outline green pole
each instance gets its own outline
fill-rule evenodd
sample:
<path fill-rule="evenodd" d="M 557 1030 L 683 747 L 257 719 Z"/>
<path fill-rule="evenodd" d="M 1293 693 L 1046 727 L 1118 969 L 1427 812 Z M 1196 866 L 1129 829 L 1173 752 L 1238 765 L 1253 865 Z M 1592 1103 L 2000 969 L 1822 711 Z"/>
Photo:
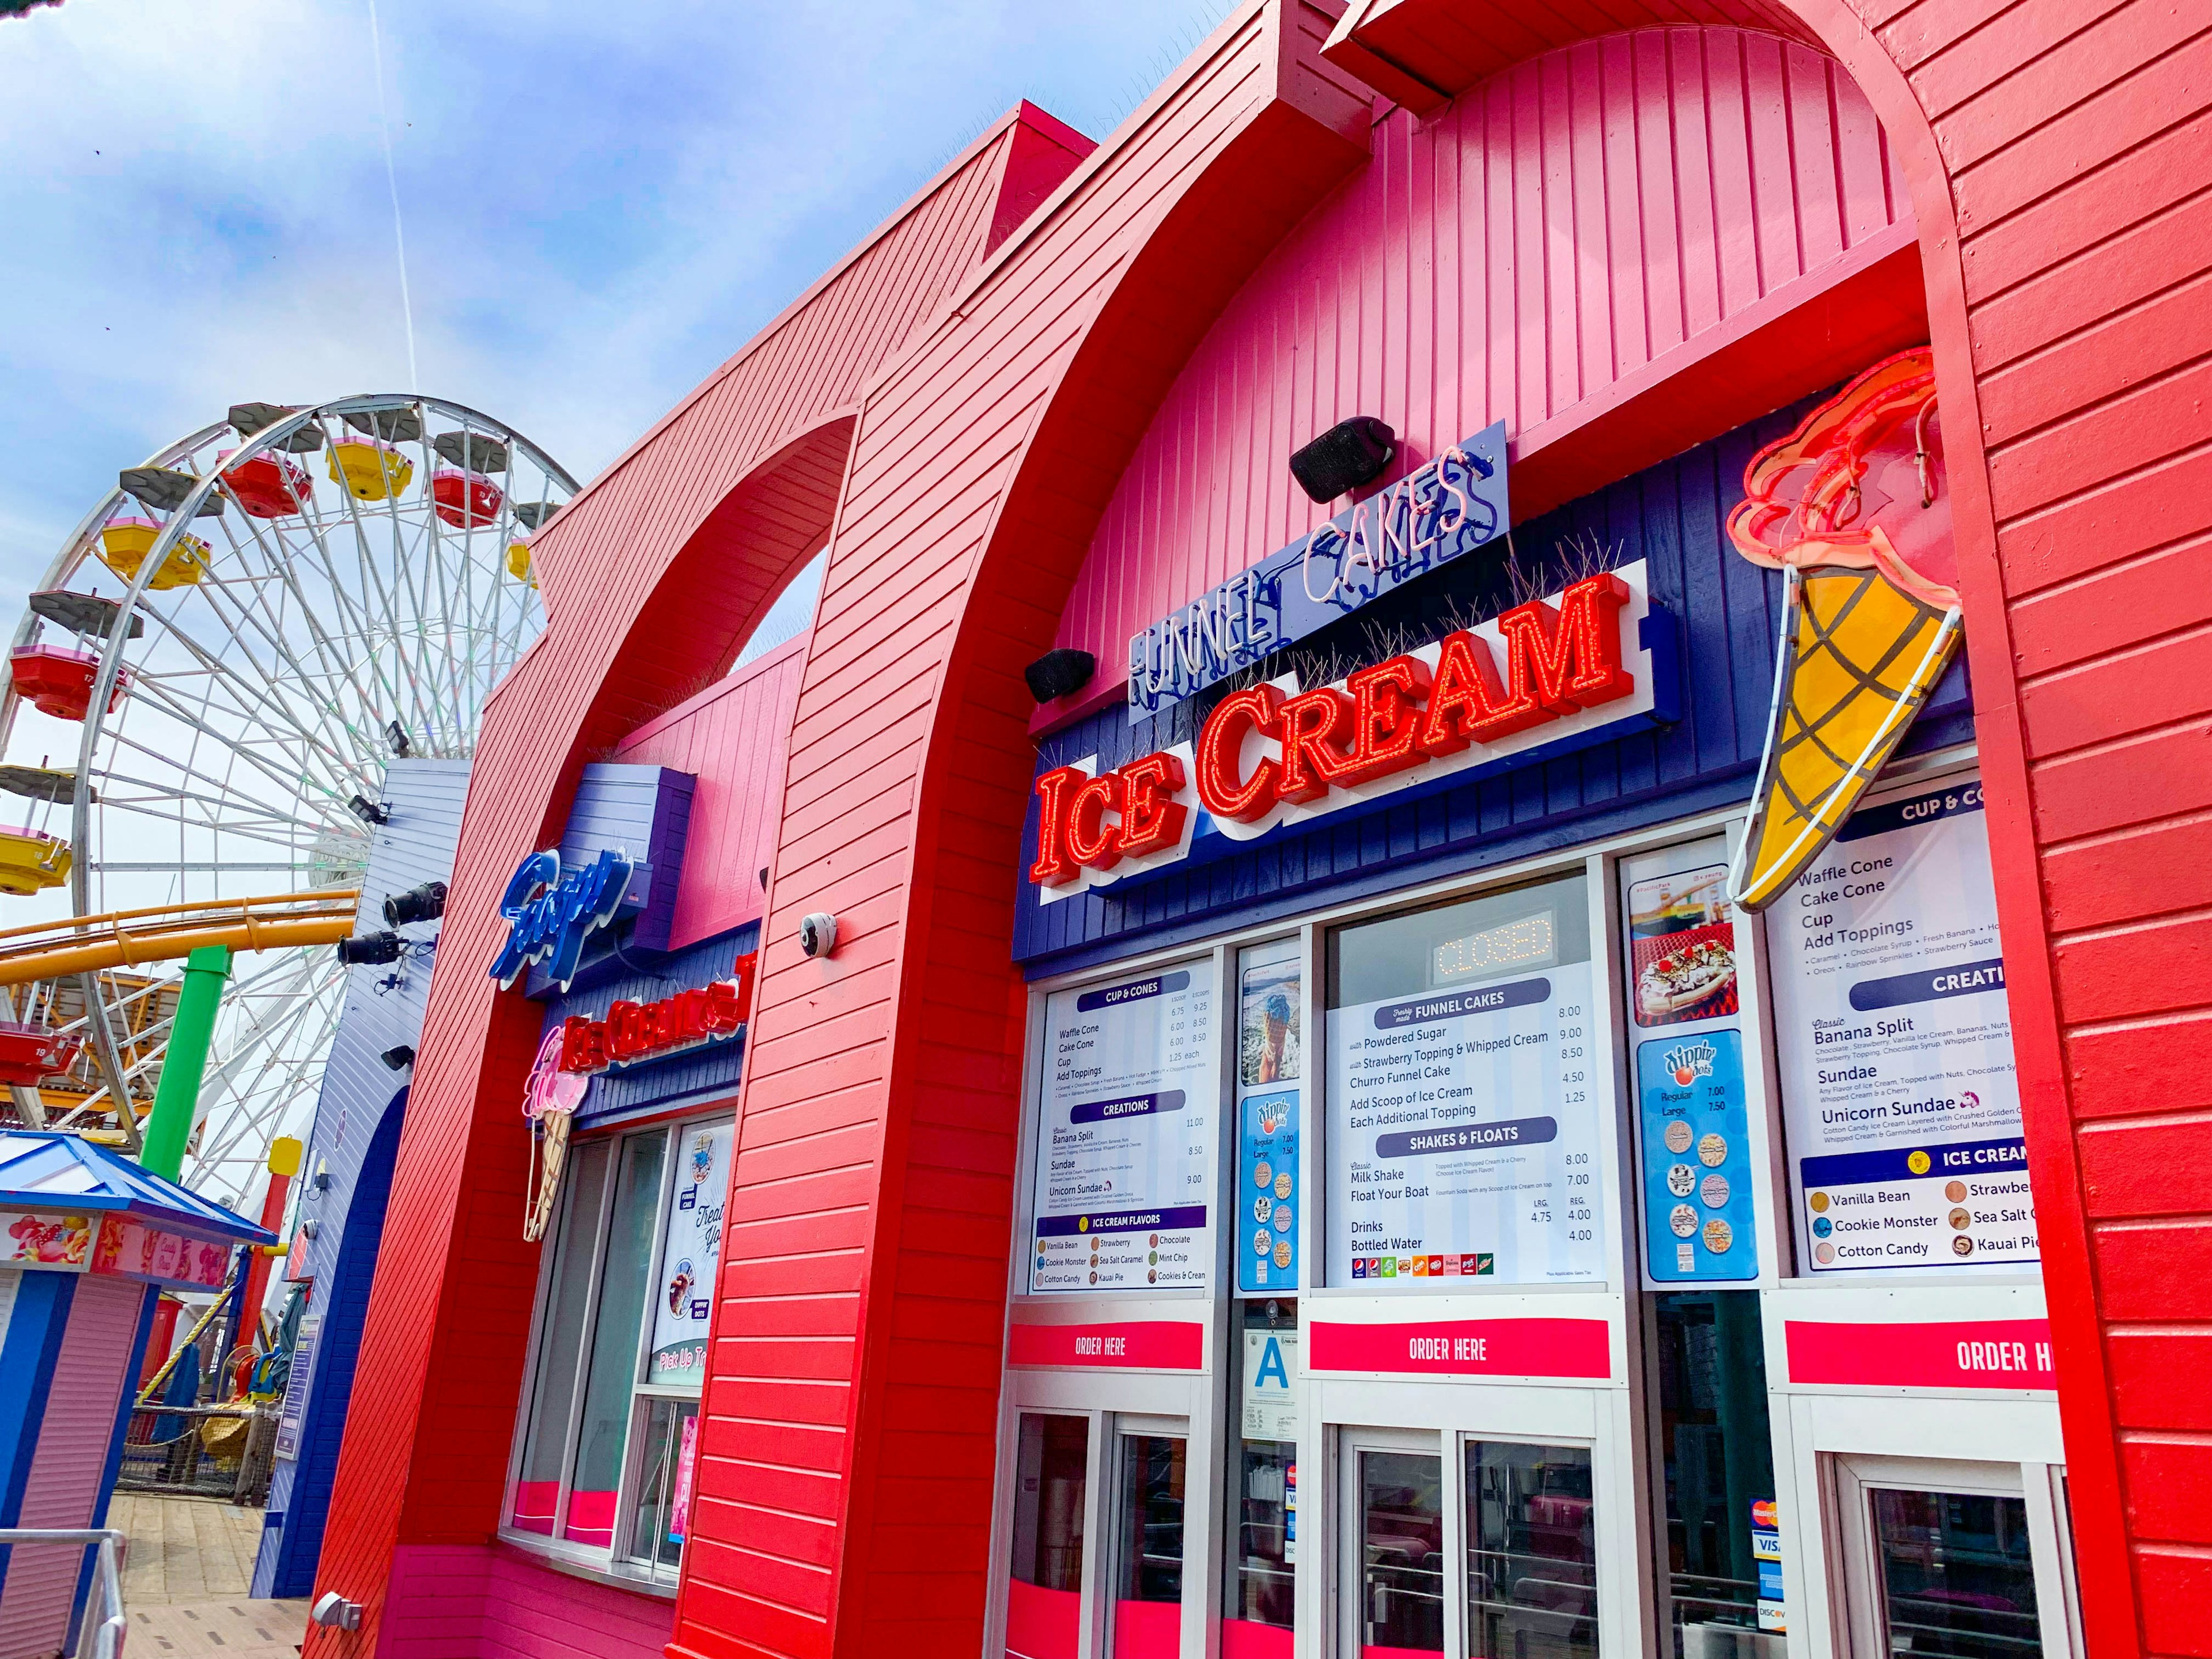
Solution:
<path fill-rule="evenodd" d="M 201 1085 L 222 990 L 231 968 L 231 951 L 220 945 L 198 948 L 188 956 L 179 999 L 167 1044 L 154 1103 L 145 1127 L 141 1165 L 150 1172 L 173 1180 L 180 1178 L 182 1159 L 193 1126 Z"/>

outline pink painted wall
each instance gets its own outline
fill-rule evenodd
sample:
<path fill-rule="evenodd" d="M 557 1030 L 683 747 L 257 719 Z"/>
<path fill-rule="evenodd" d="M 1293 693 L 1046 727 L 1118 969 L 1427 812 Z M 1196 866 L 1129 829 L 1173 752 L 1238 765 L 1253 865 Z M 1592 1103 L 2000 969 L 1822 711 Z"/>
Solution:
<path fill-rule="evenodd" d="M 380 1659 L 659 1659 L 672 1630 L 673 1603 L 665 1597 L 620 1589 L 557 1572 L 507 1545 L 402 1546 L 392 1564 L 392 1599 L 376 1650 Z"/>
<path fill-rule="evenodd" d="M 16 1525 L 26 1528 L 81 1528 L 88 1526 L 102 1482 L 147 1287 L 138 1282 L 85 1276 L 77 1281 Z M 0 1655 L 39 1655 L 59 1650 L 64 1639 L 84 1553 L 79 1548 L 18 1546 L 12 1553 L 0 1602 Z"/>
<path fill-rule="evenodd" d="M 1903 183 L 1867 100 L 1832 59 L 1771 36 L 1730 29 L 1647 28 L 1547 52 L 1498 76 L 1425 125 L 1397 108 L 1373 131 L 1373 165 L 1362 169 L 1272 252 L 1188 360 L 1121 479 L 1063 612 L 1056 643 L 1093 651 L 1100 671 L 1081 702 L 1093 707 L 1125 681 L 1129 635 L 1321 523 L 1333 510 L 1308 501 L 1287 471 L 1288 454 L 1311 436 L 1355 413 L 1380 416 L 1401 435 L 1401 473 L 1452 441 L 1502 418 L 1516 452 L 1573 425 L 1628 375 L 1757 308 L 1780 289 L 1849 263 L 1852 252 L 1908 244 L 1911 216 Z"/>
<path fill-rule="evenodd" d="M 696 775 L 697 780 L 670 946 L 678 948 L 759 918 L 764 896 L 757 872 L 771 862 L 788 738 L 807 642 L 804 634 L 748 665 L 629 735 L 611 757 L 618 763 L 659 764 Z"/>

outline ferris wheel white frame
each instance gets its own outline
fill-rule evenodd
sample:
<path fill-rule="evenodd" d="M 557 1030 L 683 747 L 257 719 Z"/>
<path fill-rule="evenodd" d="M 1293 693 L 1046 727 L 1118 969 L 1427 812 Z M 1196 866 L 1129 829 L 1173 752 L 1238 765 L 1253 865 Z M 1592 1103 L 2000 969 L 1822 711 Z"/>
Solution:
<path fill-rule="evenodd" d="M 465 447 L 480 440 L 505 447 L 508 458 L 494 469 L 514 478 L 513 458 L 519 454 L 538 471 L 545 493 L 538 503 L 517 502 L 509 489 L 498 504 L 495 544 L 503 549 L 524 522 L 517 510 L 535 507 L 531 530 L 575 494 L 579 485 L 544 450 L 510 426 L 451 400 L 412 394 L 358 394 L 283 414 L 247 433 L 228 420 L 202 428 L 155 453 L 145 466 L 168 469 L 204 453 L 234 429 L 243 441 L 204 470 L 191 487 L 162 514 L 158 532 L 130 577 L 108 623 L 81 731 L 70 805 L 70 845 L 76 851 L 69 879 L 71 915 L 81 918 L 92 914 L 94 781 L 103 741 L 118 739 L 119 722 L 111 729 L 109 704 L 124 677 L 135 619 L 169 627 L 161 612 L 145 603 L 149 587 L 228 475 L 262 456 L 286 457 L 300 447 L 323 448 L 337 441 L 356 441 L 342 433 L 333 436 L 332 423 L 348 420 L 358 430 L 376 433 L 406 410 L 415 416 L 410 437 L 422 443 L 426 473 L 432 475 L 428 422 L 434 416 L 458 423 Z M 254 980 L 240 984 L 274 1006 L 275 1014 L 234 1022 L 232 1051 L 215 1055 L 200 1095 L 204 1110 L 210 1095 L 265 1048 L 284 1050 L 313 1000 L 289 988 L 289 981 L 312 978 L 313 959 L 297 951 L 258 969 Z M 465 755 L 472 751 L 482 697 L 489 689 L 479 674 L 471 697 L 461 665 L 427 647 L 414 662 L 395 629 L 391 638 L 394 659 L 414 691 L 426 678 L 454 693 L 451 722 L 434 721 L 421 735 L 430 754 Z M 84 1006 L 86 1032 L 103 1094 L 113 1103 L 118 1127 L 135 1142 L 137 1125 L 129 1104 L 131 1075 L 152 1062 L 143 1054 L 136 1067 L 125 1066 L 96 973 L 79 975 Z M 355 732 L 349 746 L 333 740 L 343 733 L 324 728 L 335 713 L 334 704 L 322 709 L 322 727 L 293 719 L 289 735 L 307 756 L 323 756 L 331 764 L 330 791 L 367 781 L 373 793 L 374 781 L 365 762 L 378 736 Z M 40 588 L 56 589 L 91 557 L 97 537 L 134 493 L 118 483 L 80 522 L 50 566 Z M 294 501 L 302 516 L 313 521 L 307 541 L 327 556 L 332 543 L 325 532 L 350 532 L 366 580 L 374 578 L 368 532 L 358 499 L 341 489 L 343 518 L 332 514 L 325 526 L 323 504 L 294 485 Z M 333 662 L 319 636 L 309 647 L 324 658 L 315 668 L 349 678 L 364 707 L 387 701 L 404 702 L 398 684 L 366 685 L 385 673 L 383 659 Z M 434 568 L 416 574 L 417 600 L 451 599 L 437 512 L 423 514 L 420 526 Z M 458 633 L 473 650 L 478 632 L 470 624 L 498 614 L 501 597 L 487 590 L 480 613 L 477 588 L 467 579 L 459 583 L 467 614 L 444 613 L 444 641 L 450 646 Z M 502 674 L 518 659 L 529 636 L 532 610 L 543 627 L 542 604 L 512 605 L 511 628 L 490 654 L 491 666 Z M 272 678 L 278 669 L 306 684 L 313 678 L 278 627 L 259 627 L 258 636 L 269 653 Z M 0 669 L 0 738 L 12 734 L 21 697 L 11 672 Z M 228 1138 L 201 1149 L 201 1169 L 212 1168 L 257 1126 L 246 1120 L 224 1127 Z M 392 580 L 395 586 L 406 577 L 401 520 L 396 504 L 388 515 L 394 537 Z M 40 631 L 37 613 L 27 611 L 13 641 L 17 648 L 30 643 Z M 307 1057 L 290 1061 L 295 1071 L 319 1066 L 326 1034 L 307 1045 Z M 291 860 L 281 865 L 227 864 L 219 867 L 286 869 L 300 878 L 302 855 L 295 843 Z M 259 544 L 265 532 L 253 517 L 241 514 L 246 538 Z M 161 710 L 164 717 L 195 726 L 191 710 L 173 704 Z M 331 569 L 325 591 L 343 597 L 343 580 Z M 203 668 L 212 676 L 226 671 L 202 653 Z M 303 447 L 294 441 L 310 426 L 319 434 Z M 224 529 L 236 551 L 241 540 L 225 519 Z M 151 689 L 144 679 L 133 679 L 134 697 Z M 472 573 L 465 551 L 456 568 L 465 577 Z M 274 699 L 254 697 L 255 708 L 271 708 Z M 430 477 L 424 477 L 420 495 L 428 496 Z M 432 693 L 428 707 L 441 707 L 439 694 Z M 410 706 L 417 711 L 426 705 L 418 695 Z M 104 870 L 137 868 L 122 865 L 97 866 Z M 160 863 L 146 868 L 165 872 L 172 866 Z M 252 620 L 240 611 L 240 626 Z M 84 634 L 88 644 L 99 635 Z"/>

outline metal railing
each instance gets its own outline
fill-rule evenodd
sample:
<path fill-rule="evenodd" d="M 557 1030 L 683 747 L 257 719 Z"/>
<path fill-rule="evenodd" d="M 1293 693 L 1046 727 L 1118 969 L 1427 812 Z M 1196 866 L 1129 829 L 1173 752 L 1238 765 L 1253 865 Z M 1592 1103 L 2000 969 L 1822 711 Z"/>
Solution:
<path fill-rule="evenodd" d="M 24 1545 L 72 1545 L 98 1548 L 94 1593 L 98 1611 L 88 1608 L 88 1622 L 79 1651 L 83 1659 L 122 1659 L 127 1626 L 121 1587 L 119 1556 L 125 1535 L 117 1529 L 0 1528 L 0 1548 Z"/>
<path fill-rule="evenodd" d="M 240 1503 L 252 1503 L 266 1490 L 276 1412 L 272 1406 L 181 1406 L 156 1404 L 137 1407 L 131 1412 L 116 1486 L 118 1491 L 221 1497 Z M 239 1426 L 210 1446 L 209 1425 L 236 1423 Z"/>

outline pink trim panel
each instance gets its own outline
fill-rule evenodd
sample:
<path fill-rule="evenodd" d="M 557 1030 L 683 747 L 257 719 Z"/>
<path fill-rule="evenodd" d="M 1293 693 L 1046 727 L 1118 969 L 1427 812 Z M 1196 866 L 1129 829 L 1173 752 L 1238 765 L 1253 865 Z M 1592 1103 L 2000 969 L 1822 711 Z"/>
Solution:
<path fill-rule="evenodd" d="M 1221 1659 L 1293 1659 L 1293 1633 L 1290 1629 L 1251 1620 L 1224 1619 L 1221 1624 Z"/>
<path fill-rule="evenodd" d="M 2057 1382 L 2049 1322 L 2041 1319 L 1910 1324 L 1878 1324 L 1790 1321 L 1784 1326 L 1790 1382 L 1796 1384 L 1990 1389 L 2056 1389 Z"/>
<path fill-rule="evenodd" d="M 667 1598 L 597 1583 L 555 1571 L 509 1546 L 401 1546 L 395 1552 L 378 1659 L 659 1659 L 672 1631 L 673 1605 Z"/>
<path fill-rule="evenodd" d="M 1318 1370 L 1418 1375 L 1496 1375 L 1602 1379 L 1612 1376 L 1607 1323 L 1601 1320 L 1562 1318 L 1512 1318 L 1367 1324 L 1316 1322 L 1311 1328 L 1309 1364 Z"/>
<path fill-rule="evenodd" d="M 1203 1327 L 1195 1322 L 1149 1321 L 1085 1324 L 1015 1323 L 1009 1333 L 1008 1364 L 1020 1368 L 1198 1370 L 1203 1364 Z"/>
<path fill-rule="evenodd" d="M 1079 1592 L 1054 1590 L 1011 1579 L 1008 1583 L 1006 1659 L 1074 1659 L 1078 1651 L 1081 1601 Z"/>

